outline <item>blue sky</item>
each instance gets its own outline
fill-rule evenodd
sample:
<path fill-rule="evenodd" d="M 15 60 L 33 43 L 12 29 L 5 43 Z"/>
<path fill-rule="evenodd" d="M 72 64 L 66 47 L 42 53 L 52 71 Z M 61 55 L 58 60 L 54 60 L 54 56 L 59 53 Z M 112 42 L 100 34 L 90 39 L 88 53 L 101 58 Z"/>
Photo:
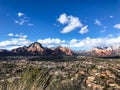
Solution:
<path fill-rule="evenodd" d="M 84 50 L 85 49 L 90 49 L 96 46 L 110 46 L 114 44 L 120 44 L 120 0 L 51 0 L 53 1 L 47 0 L 0 0 L 0 48 L 12 49 L 26 45 L 28 45 L 33 42 L 37 41 L 43 44 L 43 46 L 48 47 L 64 46 L 69 47 L 72 49 L 80 50 L 80 49 Z"/>

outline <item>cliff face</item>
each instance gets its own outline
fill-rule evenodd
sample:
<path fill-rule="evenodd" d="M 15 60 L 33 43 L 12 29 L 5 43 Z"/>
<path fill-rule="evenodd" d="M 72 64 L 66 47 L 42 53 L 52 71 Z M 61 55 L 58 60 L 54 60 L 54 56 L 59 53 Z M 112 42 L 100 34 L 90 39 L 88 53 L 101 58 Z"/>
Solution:
<path fill-rule="evenodd" d="M 49 50 L 52 50 L 52 55 L 68 55 L 72 56 L 73 55 L 73 51 L 69 48 L 60 46 L 56 48 L 52 48 Z"/>
<path fill-rule="evenodd" d="M 27 50 L 34 53 L 35 52 L 39 52 L 40 53 L 44 52 L 45 49 L 44 48 L 40 43 L 36 42 L 34 43 L 33 43 L 30 45 L 29 46 Z"/>
<path fill-rule="evenodd" d="M 73 53 L 71 49 L 66 47 L 59 47 L 59 49 L 67 55 L 73 55 Z"/>
<path fill-rule="evenodd" d="M 113 51 L 108 49 L 102 49 L 94 48 L 93 51 L 97 54 L 95 55 L 102 56 L 108 56 L 112 55 Z"/>

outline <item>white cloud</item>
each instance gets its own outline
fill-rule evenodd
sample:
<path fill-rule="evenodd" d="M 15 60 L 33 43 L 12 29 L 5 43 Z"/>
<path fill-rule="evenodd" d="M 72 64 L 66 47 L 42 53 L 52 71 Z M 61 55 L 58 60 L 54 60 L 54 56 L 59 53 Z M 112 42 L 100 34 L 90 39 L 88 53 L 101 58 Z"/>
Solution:
<path fill-rule="evenodd" d="M 9 33 L 8 36 L 14 36 L 14 34 L 13 33 Z"/>
<path fill-rule="evenodd" d="M 113 16 L 109 16 L 109 18 L 113 18 Z"/>
<path fill-rule="evenodd" d="M 18 12 L 17 15 L 18 19 L 14 20 L 15 23 L 22 26 L 23 25 L 33 26 L 32 22 L 31 24 L 30 21 L 30 17 L 27 17 L 24 13 L 20 12 Z"/>
<path fill-rule="evenodd" d="M 62 24 L 68 23 L 69 20 L 66 14 L 64 13 L 62 14 L 61 14 L 59 18 L 56 20 L 58 21 Z"/>
<path fill-rule="evenodd" d="M 61 32 L 62 33 L 67 33 L 72 31 L 77 28 L 82 27 L 82 25 L 80 21 L 79 22 L 79 18 L 71 16 L 70 17 L 70 21 L 68 25 L 64 28 L 63 29 Z"/>
<path fill-rule="evenodd" d="M 57 20 L 62 24 L 67 24 L 67 26 L 65 26 L 61 32 L 62 33 L 68 33 L 76 29 L 77 28 L 81 28 L 83 26 L 78 17 L 68 16 L 64 13 L 65 14 L 61 14 L 59 18 Z"/>
<path fill-rule="evenodd" d="M 114 28 L 119 29 L 120 29 L 120 24 L 116 24 L 115 23 Z"/>
<path fill-rule="evenodd" d="M 79 48 L 90 49 L 97 46 L 110 46 L 120 44 L 120 36 L 116 37 L 112 37 L 100 38 L 92 38 L 88 37 L 85 39 L 80 40 L 78 39 L 73 39 L 71 40 L 69 45 L 67 46 L 74 48 L 72 47 Z"/>
<path fill-rule="evenodd" d="M 77 39 L 76 43 L 70 43 L 70 47 L 73 47 L 84 48 L 88 49 L 94 47 L 92 46 L 97 46 L 103 42 L 103 39 L 99 38 L 95 39 L 92 39 L 88 37 L 86 39 L 78 40 Z"/>
<path fill-rule="evenodd" d="M 8 36 L 13 37 L 25 38 L 29 37 L 27 35 L 21 34 L 23 33 L 17 34 L 9 33 Z"/>
<path fill-rule="evenodd" d="M 82 27 L 80 31 L 79 32 L 80 34 L 84 34 L 88 32 L 88 25 L 87 25 L 83 27 Z"/>
<path fill-rule="evenodd" d="M 98 19 L 95 19 L 94 25 L 95 24 L 102 27 L 104 29 L 100 31 L 102 33 L 106 31 L 105 28 L 106 30 L 107 26 L 103 24 L 102 25 L 102 21 L 101 23 Z"/>
<path fill-rule="evenodd" d="M 95 24 L 101 26 L 102 24 L 97 18 L 95 21 Z"/>
<path fill-rule="evenodd" d="M 75 38 L 68 41 L 59 39 L 60 38 L 52 38 L 40 39 L 37 41 L 43 45 L 43 46 L 50 47 L 63 46 L 71 48 L 77 48 L 78 50 L 81 49 L 90 49 L 97 46 L 103 47 L 101 46 L 110 46 L 120 44 L 120 35 L 116 37 L 111 36 L 113 35 L 108 35 L 107 37 L 103 38 L 99 37 L 101 38 L 93 38 L 87 37 L 83 39 L 75 39 Z M 32 43 L 33 42 L 27 39 L 27 35 L 19 34 L 17 34 L 9 33 L 8 36 L 12 37 L 11 39 L 2 41 L 0 43 L 0 49 L 11 49 L 24 46 L 28 45 Z"/>
<path fill-rule="evenodd" d="M 104 46 L 110 46 L 120 44 L 120 36 L 116 37 L 108 37 L 110 36 L 103 38 L 92 38 L 88 37 L 84 39 L 74 39 L 76 38 L 69 40 L 71 41 L 67 41 L 63 40 L 56 38 L 58 39 L 54 38 L 40 39 L 37 41 L 39 42 L 45 46 L 50 47 L 61 46 L 65 46 L 71 48 L 77 48 L 78 50 L 81 49 L 90 49 L 97 46 L 103 47 Z"/>
<path fill-rule="evenodd" d="M 78 42 L 78 40 L 76 39 L 72 39 L 70 42 L 70 44 L 73 44 Z"/>
<path fill-rule="evenodd" d="M 24 16 L 24 13 L 19 12 L 17 13 L 18 17 Z"/>
<path fill-rule="evenodd" d="M 38 42 L 48 47 L 49 47 L 53 46 L 51 47 L 56 46 L 62 45 L 61 46 L 64 44 L 65 44 L 65 40 L 62 40 L 58 38 L 48 38 L 44 39 L 39 39 Z"/>
<path fill-rule="evenodd" d="M 28 45 L 32 42 L 28 40 L 27 39 L 27 35 L 17 34 L 10 33 L 9 35 L 8 33 L 8 36 L 13 37 L 15 37 L 10 39 L 11 40 L 5 40 L 0 42 L 0 49 L 4 49 L 3 48 L 7 49 L 11 49 L 23 46 Z"/>

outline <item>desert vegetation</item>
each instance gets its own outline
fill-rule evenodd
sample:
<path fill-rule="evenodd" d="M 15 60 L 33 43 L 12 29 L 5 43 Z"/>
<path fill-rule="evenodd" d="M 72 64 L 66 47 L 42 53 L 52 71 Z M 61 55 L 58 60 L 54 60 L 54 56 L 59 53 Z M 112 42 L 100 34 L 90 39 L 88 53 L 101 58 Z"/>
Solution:
<path fill-rule="evenodd" d="M 48 61 L 32 60 L 34 61 L 25 58 L 21 58 L 16 60 L 14 56 L 14 60 L 1 60 L 0 63 L 0 90 L 119 90 L 120 88 L 120 59 L 107 59 L 91 57 L 86 57 L 78 56 L 80 57 L 72 58 L 68 57 L 60 62 L 58 61 Z"/>

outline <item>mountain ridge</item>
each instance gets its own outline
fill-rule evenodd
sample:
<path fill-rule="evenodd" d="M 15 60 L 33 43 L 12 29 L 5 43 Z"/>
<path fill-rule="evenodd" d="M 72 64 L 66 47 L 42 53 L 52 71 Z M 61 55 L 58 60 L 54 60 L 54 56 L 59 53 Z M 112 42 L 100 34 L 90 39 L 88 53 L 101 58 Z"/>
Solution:
<path fill-rule="evenodd" d="M 37 56 L 41 55 L 45 56 L 47 55 L 51 55 L 55 56 L 60 55 L 68 55 L 70 56 L 75 55 L 90 56 L 104 57 L 108 56 L 106 57 L 113 56 L 120 56 L 120 47 L 119 43 L 118 45 L 113 45 L 109 47 L 97 47 L 90 49 L 92 50 L 77 51 L 72 51 L 70 48 L 66 47 L 59 46 L 55 48 L 51 48 L 43 47 L 41 43 L 37 42 L 35 42 L 29 45 L 30 46 L 25 46 L 14 49 L 13 49 L 10 51 L 9 51 L 5 49 L 0 49 L 0 56 L 6 56 L 13 55 L 11 56 L 18 55 L 23 56 L 32 55 L 30 56 L 35 55 L 33 56 L 39 55 Z"/>
<path fill-rule="evenodd" d="M 30 46 L 25 46 L 14 49 L 10 50 L 12 51 L 2 50 L 1 48 L 0 53 L 0 55 L 6 55 L 4 54 L 9 55 L 24 55 L 22 56 L 27 55 L 67 55 L 72 56 L 73 54 L 72 50 L 66 47 L 62 47 L 62 46 L 52 49 L 51 48 L 47 48 L 43 47 L 41 43 L 35 42 L 29 45 Z"/>
<path fill-rule="evenodd" d="M 116 44 L 118 45 L 114 45 L 107 47 L 95 47 L 90 50 L 84 50 L 74 51 L 75 54 L 83 56 L 90 56 L 103 57 L 109 57 L 116 56 L 120 56 L 120 44 Z"/>

